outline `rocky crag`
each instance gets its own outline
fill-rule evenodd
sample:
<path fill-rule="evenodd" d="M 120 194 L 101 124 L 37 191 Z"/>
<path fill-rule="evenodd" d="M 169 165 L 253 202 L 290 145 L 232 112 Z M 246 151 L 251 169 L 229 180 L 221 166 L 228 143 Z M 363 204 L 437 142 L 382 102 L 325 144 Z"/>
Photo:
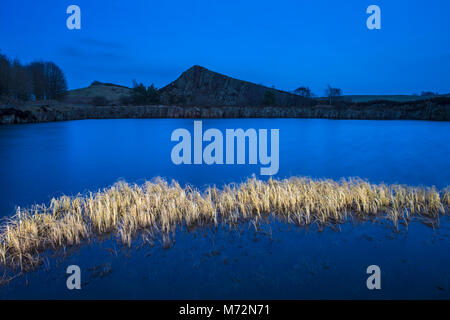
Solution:
<path fill-rule="evenodd" d="M 267 96 L 270 95 L 274 105 L 282 107 L 305 106 L 311 106 L 315 104 L 313 100 L 283 91 L 232 78 L 209 70 L 200 66 L 194 66 L 182 74 L 178 79 L 166 86 L 160 89 L 161 101 L 164 105 L 181 104 L 187 106 L 212 107 L 225 106 L 250 107 L 255 106 L 262 106 L 267 104 Z"/>

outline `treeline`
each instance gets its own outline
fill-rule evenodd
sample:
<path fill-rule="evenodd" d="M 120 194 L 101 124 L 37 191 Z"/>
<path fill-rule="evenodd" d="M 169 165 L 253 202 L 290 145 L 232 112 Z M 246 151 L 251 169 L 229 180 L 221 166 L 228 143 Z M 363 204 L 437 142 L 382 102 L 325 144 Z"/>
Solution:
<path fill-rule="evenodd" d="M 126 105 L 156 105 L 160 103 L 160 93 L 158 89 L 153 85 L 146 87 L 143 83 L 139 83 L 135 80 L 133 80 L 133 87 L 130 96 L 122 96 L 120 99 L 121 104 Z"/>
<path fill-rule="evenodd" d="M 64 73 L 55 63 L 47 61 L 37 61 L 24 65 L 17 59 L 11 60 L 5 55 L 0 52 L 0 97 L 6 97 L 25 101 L 30 99 L 37 100 L 58 100 L 64 97 L 67 92 L 67 82 Z"/>

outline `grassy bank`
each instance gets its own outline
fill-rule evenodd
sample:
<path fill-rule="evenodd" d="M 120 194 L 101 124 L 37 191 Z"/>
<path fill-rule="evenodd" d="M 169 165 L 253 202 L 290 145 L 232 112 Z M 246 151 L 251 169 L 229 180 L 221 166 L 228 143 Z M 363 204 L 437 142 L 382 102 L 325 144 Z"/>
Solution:
<path fill-rule="evenodd" d="M 160 179 L 140 185 L 132 185 L 122 182 L 97 192 L 73 197 L 64 196 L 51 200 L 50 205 L 37 205 L 28 209 L 18 208 L 15 216 L 10 218 L 1 225 L 0 234 L 0 264 L 7 268 L 31 269 L 39 264 L 42 252 L 48 249 L 56 249 L 80 244 L 84 241 L 103 235 L 114 235 L 125 245 L 130 246 L 134 237 L 138 234 L 148 237 L 167 237 L 179 226 L 193 228 L 198 226 L 233 225 L 247 221 L 257 222 L 270 217 L 301 226 L 315 224 L 322 226 L 344 222 L 350 219 L 381 217 L 388 219 L 396 225 L 402 221 L 406 222 L 415 217 L 428 221 L 437 222 L 440 214 L 448 214 L 450 206 L 450 188 L 440 191 L 433 188 L 412 187 L 397 185 L 376 185 L 357 179 L 348 179 L 337 182 L 332 180 L 316 180 L 295 177 L 285 180 L 270 180 L 265 182 L 255 179 L 251 179 L 239 185 L 227 185 L 220 189 L 212 187 L 202 192 L 188 186 L 182 187 L 175 182 L 170 184 Z"/>

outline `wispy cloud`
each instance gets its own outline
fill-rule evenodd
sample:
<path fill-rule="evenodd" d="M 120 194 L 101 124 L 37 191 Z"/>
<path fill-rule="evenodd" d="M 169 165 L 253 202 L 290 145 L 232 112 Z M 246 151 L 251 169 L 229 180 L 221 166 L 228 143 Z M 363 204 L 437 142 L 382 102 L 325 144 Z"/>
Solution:
<path fill-rule="evenodd" d="M 65 46 L 59 49 L 60 53 L 66 56 L 82 59 L 89 59 L 94 61 L 97 59 L 106 59 L 110 60 L 119 59 L 125 59 L 126 56 L 119 52 L 111 50 L 87 49 L 71 46 Z"/>
<path fill-rule="evenodd" d="M 125 47 L 122 43 L 113 41 L 109 41 L 98 39 L 87 37 L 79 39 L 80 44 L 92 47 L 102 48 L 109 49 L 122 49 Z"/>

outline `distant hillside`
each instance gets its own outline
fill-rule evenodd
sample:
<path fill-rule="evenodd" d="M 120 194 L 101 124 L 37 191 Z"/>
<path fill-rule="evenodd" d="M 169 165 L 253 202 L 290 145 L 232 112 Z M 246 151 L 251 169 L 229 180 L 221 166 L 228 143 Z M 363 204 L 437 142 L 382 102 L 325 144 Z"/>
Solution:
<path fill-rule="evenodd" d="M 363 102 L 380 101 L 407 102 L 423 100 L 427 100 L 438 97 L 450 97 L 450 94 L 445 94 L 443 95 L 428 96 L 410 95 L 346 95 L 342 96 L 343 100 L 352 102 L 357 103 Z"/>
<path fill-rule="evenodd" d="M 312 99 L 304 98 L 298 95 L 226 76 L 199 66 L 194 66 L 181 74 L 179 78 L 159 90 L 160 98 L 160 104 L 166 105 L 210 107 L 232 106 L 249 107 L 275 106 L 282 107 L 306 107 L 321 104 L 328 104 L 328 99 L 324 97 Z M 72 104 L 87 104 L 111 106 L 129 104 L 133 89 L 123 86 L 95 81 L 89 87 L 69 91 L 65 102 Z M 407 95 L 346 95 L 334 99 L 333 104 L 341 106 L 351 103 L 377 103 L 381 101 L 397 103 L 403 103 L 449 97 L 450 95 L 429 96 Z M 103 104 L 94 103 L 94 98 L 102 97 Z"/>
<path fill-rule="evenodd" d="M 127 87 L 108 83 L 102 83 L 95 80 L 89 87 L 72 90 L 69 91 L 65 100 L 67 103 L 76 104 L 91 104 L 93 98 L 98 97 L 104 97 L 108 101 L 108 105 L 120 105 L 121 97 L 130 97 L 132 89 Z"/>
<path fill-rule="evenodd" d="M 339 119 L 407 120 L 421 120 L 450 121 L 450 95 L 426 96 L 388 95 L 351 95 L 332 99 L 331 106 L 328 98 L 321 97 L 313 99 L 306 98 L 286 92 L 229 77 L 198 66 L 194 66 L 181 74 L 178 79 L 157 91 L 151 88 L 150 95 L 157 95 L 155 100 L 140 100 L 135 98 L 146 98 L 149 94 L 148 88 L 138 86 L 136 90 L 126 87 L 107 83 L 93 82 L 90 87 L 69 91 L 66 101 L 29 101 L 25 104 L 17 105 L 0 99 L 0 124 L 28 123 L 86 119 L 151 118 L 316 118 Z"/>
<path fill-rule="evenodd" d="M 304 98 L 300 96 L 249 82 L 236 79 L 214 72 L 200 66 L 195 66 L 182 73 L 178 79 L 166 86 L 160 89 L 161 99 L 162 103 L 168 105 L 209 106 L 209 107 L 222 106 L 254 106 L 273 105 L 286 107 L 295 106 L 309 106 L 314 105 L 313 100 Z"/>

